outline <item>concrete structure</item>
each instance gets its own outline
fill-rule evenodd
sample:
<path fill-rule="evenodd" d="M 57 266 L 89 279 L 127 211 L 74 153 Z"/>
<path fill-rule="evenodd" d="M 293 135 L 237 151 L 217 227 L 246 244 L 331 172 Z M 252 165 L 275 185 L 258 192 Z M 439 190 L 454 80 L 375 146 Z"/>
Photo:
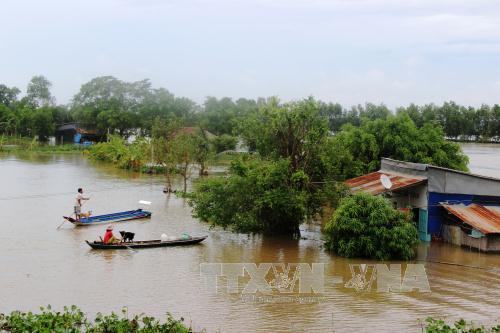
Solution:
<path fill-rule="evenodd" d="M 418 227 L 421 240 L 430 241 L 431 237 L 440 238 L 446 241 L 489 251 L 496 251 L 497 246 L 500 251 L 500 179 L 473 174 L 425 164 L 406 162 L 383 158 L 381 162 L 381 167 L 379 171 L 346 181 L 352 192 L 363 191 L 377 195 L 382 194 L 392 201 L 396 208 L 411 208 Z M 392 187 L 388 190 L 381 185 L 380 178 L 384 174 L 392 181 Z M 450 237 L 453 233 L 449 226 L 459 227 L 466 235 L 462 237 Z M 468 214 L 457 214 L 461 207 L 465 207 Z M 484 206 L 489 211 L 487 215 Z"/>

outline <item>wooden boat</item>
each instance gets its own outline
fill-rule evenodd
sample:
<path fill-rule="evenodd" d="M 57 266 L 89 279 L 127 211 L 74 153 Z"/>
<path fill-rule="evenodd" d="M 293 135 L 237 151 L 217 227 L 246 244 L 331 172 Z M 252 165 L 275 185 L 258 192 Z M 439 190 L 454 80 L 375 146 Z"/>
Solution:
<path fill-rule="evenodd" d="M 137 241 L 120 243 L 110 244 L 105 244 L 101 241 L 92 241 L 94 242 L 86 241 L 86 243 L 93 249 L 109 250 L 118 249 L 128 249 L 132 248 L 135 249 L 150 248 L 163 247 L 174 246 L 191 245 L 199 243 L 208 237 L 206 236 L 202 236 L 200 237 L 192 237 L 184 239 L 178 239 L 165 241 L 159 240 L 155 240 Z"/>
<path fill-rule="evenodd" d="M 107 224 L 115 222 L 120 222 L 138 219 L 149 218 L 152 213 L 141 209 L 134 210 L 121 212 L 109 214 L 92 216 L 88 217 L 83 217 L 78 221 L 71 217 L 63 216 L 63 218 L 72 223 L 76 226 L 84 226 L 100 224 Z"/>

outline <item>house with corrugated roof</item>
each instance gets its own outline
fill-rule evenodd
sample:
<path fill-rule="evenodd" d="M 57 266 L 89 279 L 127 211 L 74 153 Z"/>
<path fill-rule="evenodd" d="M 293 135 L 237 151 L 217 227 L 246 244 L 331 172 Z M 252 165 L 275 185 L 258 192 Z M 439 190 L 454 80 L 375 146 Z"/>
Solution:
<path fill-rule="evenodd" d="M 346 183 L 353 193 L 362 191 L 377 195 L 383 195 L 391 201 L 395 208 L 412 211 L 415 222 L 418 226 L 419 236 L 422 241 L 429 241 L 433 238 L 439 240 L 488 252 L 500 252 L 500 179 L 424 164 L 407 162 L 383 158 L 380 170 L 366 175 L 347 180 Z"/>

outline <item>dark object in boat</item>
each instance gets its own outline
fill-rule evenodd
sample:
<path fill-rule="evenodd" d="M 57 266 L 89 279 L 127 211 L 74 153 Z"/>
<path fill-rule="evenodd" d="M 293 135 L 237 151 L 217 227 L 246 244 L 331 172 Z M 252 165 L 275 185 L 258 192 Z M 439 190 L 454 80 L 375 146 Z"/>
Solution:
<path fill-rule="evenodd" d="M 86 218 L 82 217 L 79 221 L 71 217 L 63 216 L 63 218 L 72 223 L 76 226 L 85 226 L 90 225 L 101 224 L 126 221 L 145 218 L 149 218 L 152 213 L 141 209 L 134 210 L 121 212 L 109 214 L 92 216 Z"/>
<path fill-rule="evenodd" d="M 96 241 L 92 242 L 86 241 L 86 242 L 91 248 L 96 249 L 108 250 L 117 249 L 131 249 L 129 248 L 137 249 L 146 248 L 165 247 L 172 246 L 191 245 L 199 243 L 208 237 L 206 236 L 199 237 L 193 237 L 186 239 L 179 239 L 166 241 L 158 240 L 137 241 L 124 243 L 105 244 L 101 241 Z"/>
<path fill-rule="evenodd" d="M 122 241 L 125 242 L 132 242 L 134 240 L 135 234 L 135 233 L 123 231 L 119 231 L 119 232 L 122 237 Z"/>

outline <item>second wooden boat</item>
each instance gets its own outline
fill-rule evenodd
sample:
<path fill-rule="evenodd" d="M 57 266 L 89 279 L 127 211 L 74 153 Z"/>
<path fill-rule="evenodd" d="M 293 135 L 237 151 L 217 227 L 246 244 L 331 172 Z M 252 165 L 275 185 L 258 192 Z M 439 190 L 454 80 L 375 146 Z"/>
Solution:
<path fill-rule="evenodd" d="M 119 249 L 123 249 L 123 250 L 132 248 L 133 249 L 149 248 L 162 247 L 174 246 L 189 245 L 196 244 L 201 242 L 208 237 L 206 236 L 197 237 L 183 238 L 172 240 L 165 241 L 159 240 L 155 240 L 137 241 L 120 243 L 110 244 L 105 244 L 101 241 L 92 241 L 94 242 L 86 241 L 86 242 L 91 248 L 96 249 L 106 250 Z"/>

